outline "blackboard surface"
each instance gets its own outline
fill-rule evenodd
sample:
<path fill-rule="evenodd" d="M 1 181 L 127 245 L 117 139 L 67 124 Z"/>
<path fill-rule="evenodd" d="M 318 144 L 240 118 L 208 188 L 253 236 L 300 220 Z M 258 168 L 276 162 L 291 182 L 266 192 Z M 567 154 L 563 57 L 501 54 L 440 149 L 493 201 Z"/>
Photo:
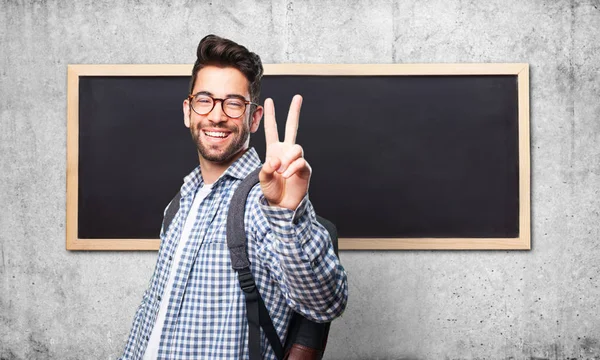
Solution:
<path fill-rule="evenodd" d="M 342 238 L 513 238 L 519 236 L 519 175 L 518 88 L 516 75 L 329 76 L 271 75 L 263 79 L 262 98 L 274 98 L 281 135 L 292 96 L 299 92 L 304 98 L 297 141 L 302 147 L 314 171 L 309 193 L 317 213 L 335 222 Z M 82 239 L 139 239 L 158 238 L 163 209 L 182 184 L 182 179 L 199 163 L 188 129 L 183 125 L 182 102 L 186 96 L 189 76 L 80 76 L 79 81 L 79 140 L 78 237 Z M 251 145 L 264 157 L 264 130 L 262 126 L 251 138 Z"/>
<path fill-rule="evenodd" d="M 199 162 L 189 131 L 183 124 L 182 103 L 187 93 L 188 77 L 117 77 L 81 77 L 79 84 L 79 183 L 78 230 L 80 238 L 124 238 L 139 239 L 158 238 L 164 209 L 181 185 L 183 179 Z"/>

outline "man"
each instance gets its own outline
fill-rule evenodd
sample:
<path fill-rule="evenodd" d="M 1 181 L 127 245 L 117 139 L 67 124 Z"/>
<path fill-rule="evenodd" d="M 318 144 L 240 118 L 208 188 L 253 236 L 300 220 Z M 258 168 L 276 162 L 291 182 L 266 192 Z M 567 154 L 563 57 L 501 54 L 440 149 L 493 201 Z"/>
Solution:
<path fill-rule="evenodd" d="M 293 98 L 287 120 L 284 141 L 280 142 L 277 130 L 273 100 L 265 99 L 264 108 L 258 104 L 263 67 L 259 56 L 232 41 L 209 34 L 199 42 L 190 88 L 190 95 L 183 103 L 184 124 L 189 128 L 198 151 L 199 166 L 186 177 L 180 191 L 181 195 L 180 208 L 168 229 L 161 229 L 161 244 L 155 269 L 142 301 L 135 315 L 130 335 L 122 359 L 248 359 L 248 328 L 244 296 L 230 261 L 226 240 L 226 219 L 232 194 L 243 178 L 261 165 L 255 150 L 249 148 L 249 134 L 257 131 L 264 111 L 267 149 L 265 162 L 260 171 L 260 185 L 255 186 L 249 194 L 245 212 L 245 226 L 251 270 L 279 337 L 285 339 L 290 317 L 295 311 L 316 322 L 328 322 L 341 315 L 345 308 L 347 299 L 347 276 L 334 252 L 329 234 L 316 220 L 308 195 L 311 168 L 303 156 L 303 149 L 295 143 L 302 98 L 298 94 Z M 261 334 L 261 351 L 264 359 L 276 359 L 266 337 Z"/>

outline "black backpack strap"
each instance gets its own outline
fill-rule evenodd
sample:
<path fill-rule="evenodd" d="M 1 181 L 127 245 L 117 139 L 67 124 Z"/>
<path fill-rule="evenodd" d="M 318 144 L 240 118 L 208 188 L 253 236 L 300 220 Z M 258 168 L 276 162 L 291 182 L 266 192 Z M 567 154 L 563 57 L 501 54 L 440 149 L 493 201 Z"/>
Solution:
<path fill-rule="evenodd" d="M 163 232 L 166 233 L 168 228 L 172 222 L 179 209 L 180 204 L 181 194 L 182 193 L 178 192 L 171 201 L 168 206 L 163 219 Z"/>
<path fill-rule="evenodd" d="M 247 252 L 247 241 L 244 220 L 246 201 L 251 190 L 259 181 L 258 174 L 261 168 L 257 168 L 243 180 L 233 194 L 228 212 L 227 221 L 227 244 L 229 249 L 233 269 L 237 271 L 242 269 L 249 268 L 250 264 Z"/>
<path fill-rule="evenodd" d="M 248 337 L 249 355 L 250 360 L 262 360 L 261 350 L 260 327 L 262 327 L 277 358 L 283 359 L 284 353 L 281 341 L 274 327 L 265 305 L 259 293 L 251 271 L 247 251 L 247 241 L 244 223 L 246 201 L 250 191 L 259 181 L 258 175 L 261 168 L 259 167 L 245 178 L 240 184 L 232 196 L 227 218 L 227 242 L 231 259 L 232 267 L 238 274 L 238 279 L 245 296 L 249 331 Z"/>

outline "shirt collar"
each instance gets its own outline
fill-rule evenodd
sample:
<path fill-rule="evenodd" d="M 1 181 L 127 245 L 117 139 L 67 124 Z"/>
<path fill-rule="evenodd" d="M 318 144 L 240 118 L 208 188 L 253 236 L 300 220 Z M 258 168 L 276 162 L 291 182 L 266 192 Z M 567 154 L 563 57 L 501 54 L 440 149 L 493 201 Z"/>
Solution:
<path fill-rule="evenodd" d="M 254 148 L 249 148 L 241 157 L 232 164 L 229 167 L 220 178 L 227 176 L 242 180 L 258 167 L 262 164 Z"/>
<path fill-rule="evenodd" d="M 261 165 L 260 159 L 255 149 L 250 147 L 242 156 L 229 166 L 223 174 L 217 180 L 215 184 L 219 183 L 223 178 L 230 177 L 237 179 L 242 180 L 254 170 Z M 181 188 L 181 195 L 184 197 L 204 184 L 201 174 L 200 166 L 197 166 L 193 171 L 184 178 L 184 183 Z"/>

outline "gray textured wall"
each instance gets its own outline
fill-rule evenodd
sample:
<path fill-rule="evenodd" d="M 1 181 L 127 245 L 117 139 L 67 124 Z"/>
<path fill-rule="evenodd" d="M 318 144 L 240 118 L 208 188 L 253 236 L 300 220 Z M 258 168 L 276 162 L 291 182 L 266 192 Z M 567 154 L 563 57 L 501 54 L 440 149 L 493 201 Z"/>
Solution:
<path fill-rule="evenodd" d="M 265 63 L 360 63 L 527 62 L 531 65 L 532 251 L 523 252 L 453 252 L 433 251 L 343 252 L 342 257 L 350 278 L 350 301 L 345 315 L 333 326 L 327 359 L 600 359 L 600 238 L 600 144 L 600 3 L 596 0 L 566 1 L 515 0 L 357 1 L 212 1 L 115 2 L 101 1 L 1 1 L 0 12 L 0 359 L 115 359 L 123 347 L 135 309 L 150 276 L 156 254 L 152 252 L 65 252 L 66 130 L 66 85 L 67 63 L 193 63 L 196 43 L 209 32 L 232 38 L 260 54 Z"/>

